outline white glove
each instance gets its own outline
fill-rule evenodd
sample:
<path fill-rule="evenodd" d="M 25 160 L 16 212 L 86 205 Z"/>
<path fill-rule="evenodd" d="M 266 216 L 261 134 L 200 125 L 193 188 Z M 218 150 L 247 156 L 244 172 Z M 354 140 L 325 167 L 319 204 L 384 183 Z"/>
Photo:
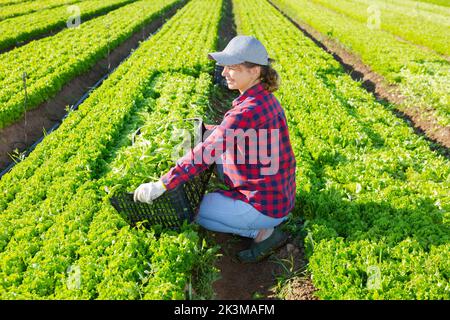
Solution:
<path fill-rule="evenodd" d="M 151 204 L 153 200 L 154 200 L 160 196 L 166 191 L 166 187 L 164 185 L 160 179 L 158 182 L 145 183 L 140 185 L 134 192 L 133 198 L 136 203 L 137 201 Z"/>

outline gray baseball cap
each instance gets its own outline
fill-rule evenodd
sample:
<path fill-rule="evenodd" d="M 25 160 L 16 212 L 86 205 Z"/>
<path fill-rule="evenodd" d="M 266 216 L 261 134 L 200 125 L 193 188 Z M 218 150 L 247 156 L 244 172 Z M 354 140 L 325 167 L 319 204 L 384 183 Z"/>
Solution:
<path fill-rule="evenodd" d="M 250 62 L 261 65 L 269 65 L 269 59 L 268 54 L 265 48 L 259 40 L 252 36 L 239 35 L 235 37 L 229 42 L 224 50 L 220 52 L 209 53 L 208 56 L 211 59 L 215 60 L 218 64 L 223 66 L 230 65 L 239 64 L 245 62 Z"/>

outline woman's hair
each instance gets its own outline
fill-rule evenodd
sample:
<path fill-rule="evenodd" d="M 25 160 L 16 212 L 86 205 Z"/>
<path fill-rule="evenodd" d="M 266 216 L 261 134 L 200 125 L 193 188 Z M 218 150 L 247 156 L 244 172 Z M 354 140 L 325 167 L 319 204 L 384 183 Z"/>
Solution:
<path fill-rule="evenodd" d="M 261 74 L 260 77 L 262 86 L 263 85 L 264 89 L 270 92 L 274 92 L 279 88 L 280 84 L 280 78 L 276 70 L 271 65 L 274 60 L 269 58 L 269 64 L 265 66 L 266 65 L 261 65 L 249 62 L 244 62 L 243 65 L 248 68 L 251 68 L 256 66 L 260 66 L 261 68 Z"/>

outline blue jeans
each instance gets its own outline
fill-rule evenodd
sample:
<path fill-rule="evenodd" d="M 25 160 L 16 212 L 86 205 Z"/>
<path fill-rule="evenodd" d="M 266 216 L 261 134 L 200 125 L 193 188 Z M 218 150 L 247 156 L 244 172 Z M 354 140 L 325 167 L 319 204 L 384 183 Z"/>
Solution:
<path fill-rule="evenodd" d="M 257 210 L 251 205 L 245 202 L 228 197 L 221 194 L 212 192 L 205 195 L 200 205 L 199 212 L 196 218 L 196 222 L 203 227 L 209 230 L 226 233 L 230 233 L 255 239 L 260 229 L 272 228 L 278 225 L 288 218 L 288 216 L 281 218 L 273 218 L 263 214 Z"/>

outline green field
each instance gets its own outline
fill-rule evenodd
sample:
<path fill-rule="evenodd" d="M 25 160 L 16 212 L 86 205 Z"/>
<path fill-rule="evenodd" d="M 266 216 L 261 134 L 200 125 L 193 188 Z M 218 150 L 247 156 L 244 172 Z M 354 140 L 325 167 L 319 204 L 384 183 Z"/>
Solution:
<path fill-rule="evenodd" d="M 211 253 L 192 230 L 177 234 L 165 233 L 157 242 L 152 233 L 130 228 L 114 210 L 107 200 L 104 184 L 116 184 L 121 177 L 114 177 L 114 165 L 119 167 L 122 153 L 129 156 L 131 135 L 138 126 L 146 123 L 147 115 L 155 117 L 158 112 L 166 113 L 169 106 L 165 98 L 174 89 L 173 83 L 186 82 L 186 87 L 175 87 L 178 92 L 193 100 L 189 105 L 197 103 L 199 109 L 186 110 L 184 104 L 189 100 L 170 101 L 170 110 L 180 109 L 181 114 L 200 111 L 211 80 L 202 75 L 212 67 L 205 55 L 213 49 L 216 41 L 221 2 L 198 0 L 191 2 L 175 16 L 153 37 L 146 42 L 97 90 L 81 105 L 79 110 L 71 114 L 57 131 L 46 138 L 26 160 L 20 163 L 0 181 L 3 196 L 0 201 L 1 217 L 0 267 L 1 279 L 0 291 L 2 299 L 25 298 L 71 299 L 75 298 L 94 299 L 183 298 L 185 286 L 195 269 L 209 273 L 202 265 L 210 259 Z M 66 270 L 76 270 L 81 269 L 82 290 L 74 290 L 66 285 L 70 274 Z M 171 57 L 189 51 L 189 62 Z M 136 187 L 137 182 L 131 170 L 128 185 Z M 153 167 L 142 167 L 141 177 L 150 173 Z M 168 168 L 169 162 L 158 162 L 158 169 Z M 161 140 L 161 148 L 169 149 L 172 144 Z M 147 280 L 143 275 L 151 275 Z"/>
<path fill-rule="evenodd" d="M 450 11 L 441 9 L 437 14 L 422 10 L 414 18 L 408 13 L 407 5 L 398 8 L 405 14 L 401 16 L 392 11 L 387 16 L 383 10 L 379 13 L 380 29 L 368 28 L 368 5 L 359 4 L 360 1 L 340 1 L 276 0 L 271 1 L 292 18 L 297 21 L 309 25 L 321 33 L 324 37 L 328 37 L 336 41 L 349 51 L 358 57 L 374 71 L 383 76 L 387 83 L 398 86 L 401 94 L 405 97 L 405 105 L 417 107 L 432 114 L 437 121 L 443 126 L 448 126 L 450 122 L 450 61 L 431 49 L 440 44 L 444 46 L 443 50 L 448 56 L 450 27 L 449 21 Z M 407 31 L 412 42 L 399 41 L 398 34 L 404 35 Z M 440 20 L 433 17 L 436 24 L 432 24 L 426 19 L 426 15 L 439 16 Z M 416 45 L 423 44 L 422 39 L 427 39 L 430 50 Z"/>
<path fill-rule="evenodd" d="M 88 70 L 99 60 L 107 56 L 108 52 L 122 43 L 145 24 L 159 17 L 178 0 L 168 1 L 138 1 L 115 10 L 105 15 L 84 23 L 78 28 L 66 29 L 54 36 L 35 41 L 0 56 L 0 82 L 3 88 L 0 94 L 0 129 L 22 117 L 25 112 L 24 108 L 23 73 L 27 72 L 27 98 L 26 109 L 31 109 L 55 95 L 70 80 Z M 8 71 L 15 70 L 14 74 Z"/>

